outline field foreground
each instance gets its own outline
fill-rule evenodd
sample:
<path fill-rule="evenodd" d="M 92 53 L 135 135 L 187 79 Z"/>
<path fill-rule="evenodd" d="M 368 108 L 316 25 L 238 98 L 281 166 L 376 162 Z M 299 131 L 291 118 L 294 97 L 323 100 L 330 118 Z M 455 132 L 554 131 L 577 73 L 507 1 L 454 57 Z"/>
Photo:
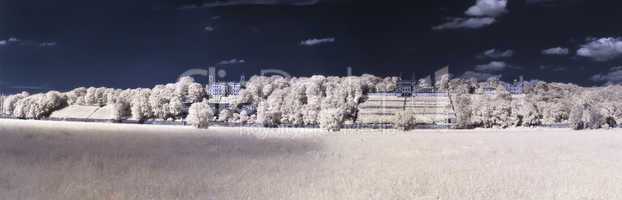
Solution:
<path fill-rule="evenodd" d="M 0 120 L 0 199 L 233 199 L 461 199 L 622 199 L 622 135 L 619 130 L 606 130 L 578 132 L 562 129 L 468 130 L 418 130 L 407 133 L 371 130 L 330 133 L 309 129 L 214 128 L 199 130 L 188 127 L 178 127 Z"/>

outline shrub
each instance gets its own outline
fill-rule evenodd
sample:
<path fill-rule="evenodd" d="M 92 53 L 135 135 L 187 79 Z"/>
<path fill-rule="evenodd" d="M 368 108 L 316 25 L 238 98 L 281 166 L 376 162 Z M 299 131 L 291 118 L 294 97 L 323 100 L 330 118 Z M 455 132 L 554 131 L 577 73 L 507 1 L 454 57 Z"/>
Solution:
<path fill-rule="evenodd" d="M 189 109 L 189 113 L 187 118 L 187 122 L 197 128 L 206 129 L 209 127 L 209 121 L 212 117 L 213 115 L 213 111 L 207 102 L 207 101 L 204 100 L 203 102 L 197 103 L 192 104 Z"/>
<path fill-rule="evenodd" d="M 409 130 L 414 129 L 416 124 L 415 113 L 414 113 L 410 111 L 401 111 L 397 113 L 396 113 L 394 117 L 393 124 L 396 129 L 405 131 Z"/>
<path fill-rule="evenodd" d="M 598 112 L 598 109 L 594 109 L 591 105 L 587 104 L 582 104 L 574 107 L 570 115 L 570 124 L 572 128 L 576 130 L 587 129 L 596 129 L 601 128 L 605 123 L 606 125 L 606 120 L 600 112 Z"/>
<path fill-rule="evenodd" d="M 340 109 L 324 109 L 320 111 L 319 116 L 320 128 L 323 129 L 330 131 L 339 131 L 342 127 L 344 123 L 344 112 Z"/>

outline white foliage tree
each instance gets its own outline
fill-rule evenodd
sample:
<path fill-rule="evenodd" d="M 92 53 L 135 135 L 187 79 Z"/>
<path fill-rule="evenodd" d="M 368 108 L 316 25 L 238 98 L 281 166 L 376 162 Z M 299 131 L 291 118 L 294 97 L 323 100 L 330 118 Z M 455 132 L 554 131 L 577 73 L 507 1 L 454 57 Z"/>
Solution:
<path fill-rule="evenodd" d="M 13 115 L 14 110 L 17 102 L 22 99 L 27 97 L 31 95 L 30 94 L 26 92 L 22 92 L 22 93 L 14 95 L 11 95 L 5 98 L 3 102 L 3 110 L 5 115 Z"/>
<path fill-rule="evenodd" d="M 265 101 L 261 101 L 263 102 L 260 102 L 258 107 L 257 110 L 257 116 L 256 123 L 257 123 L 265 127 L 276 127 L 280 124 L 281 114 L 280 112 L 273 112 L 270 107 L 268 103 Z"/>
<path fill-rule="evenodd" d="M 589 104 L 579 104 L 574 107 L 571 113 L 570 118 L 570 123 L 572 128 L 576 130 L 585 129 L 597 129 L 602 127 L 606 123 L 605 119 L 598 109 L 593 106 Z"/>
<path fill-rule="evenodd" d="M 456 114 L 456 128 L 471 128 L 471 120 L 473 116 L 473 112 L 471 100 L 471 95 L 475 90 L 471 82 L 460 79 L 454 79 L 449 82 L 449 87 L 450 99 L 452 107 Z"/>
<path fill-rule="evenodd" d="M 457 128 L 470 128 L 473 114 L 473 112 L 471 104 L 471 99 L 469 95 L 467 94 L 455 94 L 451 96 L 452 100 L 452 105 L 456 114 L 456 120 L 457 120 L 456 124 Z"/>
<path fill-rule="evenodd" d="M 151 94 L 149 98 L 149 104 L 153 113 L 153 116 L 160 119 L 166 120 L 170 118 L 176 119 L 181 117 L 183 110 L 183 105 L 182 98 L 176 90 L 178 85 L 157 85 L 151 90 Z"/>
<path fill-rule="evenodd" d="M 189 113 L 186 119 L 187 122 L 193 126 L 197 128 L 206 129 L 209 127 L 209 122 L 211 118 L 212 118 L 214 114 L 212 109 L 209 105 L 206 99 L 204 101 L 197 103 L 192 104 L 189 109 Z"/>
<path fill-rule="evenodd" d="M 303 118 L 303 123 L 306 125 L 314 125 L 319 124 L 319 114 L 321 110 L 322 103 L 322 99 L 324 95 L 324 91 L 325 89 L 323 85 L 327 78 L 323 76 L 313 76 L 304 83 L 305 87 L 306 104 L 304 105 L 302 110 Z"/>
<path fill-rule="evenodd" d="M 618 122 L 621 122 L 622 118 L 622 101 L 619 100 L 622 99 L 622 86 L 618 85 L 611 85 L 601 88 L 591 89 L 584 92 L 583 99 L 588 103 L 595 106 L 600 114 L 605 118 L 606 123 L 608 127 L 617 127 Z"/>
<path fill-rule="evenodd" d="M 81 87 L 72 90 L 66 93 L 68 105 L 84 105 L 86 104 L 85 97 L 87 92 L 87 88 Z"/>
<path fill-rule="evenodd" d="M 234 104 L 238 108 L 242 105 L 252 105 L 257 107 L 257 118 L 256 122 L 265 126 L 276 126 L 283 123 L 299 126 L 304 125 L 316 125 L 321 123 L 319 119 L 321 110 L 328 109 L 338 109 L 345 120 L 356 120 L 358 113 L 358 105 L 367 100 L 367 93 L 374 90 L 376 86 L 375 84 L 384 80 L 367 74 L 361 77 L 335 77 L 313 76 L 309 78 L 284 78 L 276 76 L 271 77 L 255 76 L 248 82 L 245 89 L 241 91 L 239 101 Z M 240 114 L 240 121 L 247 121 L 248 113 Z"/>
<path fill-rule="evenodd" d="M 282 93 L 282 99 L 281 112 L 283 115 L 281 120 L 283 123 L 287 123 L 292 124 L 296 126 L 300 126 L 304 125 L 304 109 L 307 102 L 306 87 L 305 83 L 307 80 L 306 78 L 298 79 L 293 78 L 290 84 L 292 86 L 288 89 L 284 89 L 286 93 Z"/>
<path fill-rule="evenodd" d="M 189 86 L 196 82 L 195 81 L 192 77 L 186 76 L 182 77 L 180 77 L 178 81 L 174 84 L 174 90 L 175 94 L 181 97 L 186 97 L 189 93 Z"/>
<path fill-rule="evenodd" d="M 580 90 L 578 86 L 570 84 L 536 82 L 536 83 L 525 88 L 527 104 L 530 104 L 532 113 L 539 113 L 536 115 L 531 115 L 532 122 L 537 119 L 537 123 L 532 123 L 532 125 L 548 124 L 561 123 L 567 121 L 574 103 L 572 99 L 576 99 Z M 537 115 L 537 118 L 533 117 Z"/>
<path fill-rule="evenodd" d="M 101 87 L 99 88 L 91 87 L 86 90 L 86 93 L 84 97 L 85 105 L 96 106 L 102 107 L 102 106 L 106 105 L 107 101 L 108 101 L 106 93 L 110 91 L 108 90 L 110 89 Z"/>
<path fill-rule="evenodd" d="M 526 97 L 521 101 L 521 106 L 515 107 L 514 111 L 516 114 L 516 125 L 519 126 L 531 127 L 538 126 L 543 124 L 542 119 L 543 119 L 542 110 L 542 104 L 532 100 L 530 97 Z"/>
<path fill-rule="evenodd" d="M 322 109 L 337 109 L 343 112 L 342 114 L 345 120 L 353 119 L 355 122 L 358 115 L 358 104 L 365 102 L 367 97 L 364 88 L 359 78 L 355 77 L 347 77 L 343 78 L 335 77 L 328 77 L 325 86 L 325 92 L 326 96 L 322 101 Z"/>
<path fill-rule="evenodd" d="M 181 119 L 184 111 L 184 106 L 182 101 L 180 97 L 179 96 L 175 96 L 171 99 L 170 100 L 168 105 L 169 107 L 169 112 L 170 116 L 174 119 Z"/>
<path fill-rule="evenodd" d="M 37 94 L 33 95 L 22 98 L 16 102 L 13 112 L 13 116 L 17 118 L 28 119 L 39 119 L 47 117 L 53 112 L 62 108 L 67 105 L 67 99 L 65 95 L 59 92 L 55 91 L 51 91 L 47 93 Z"/>
<path fill-rule="evenodd" d="M 268 123 L 267 126 L 275 126 L 283 123 L 282 118 L 283 120 L 283 115 L 284 111 L 282 110 L 287 110 L 287 105 L 284 105 L 286 96 L 289 92 L 289 88 L 285 88 L 281 89 L 277 88 L 270 95 L 265 102 L 266 110 L 258 109 L 258 111 L 266 112 L 264 116 L 269 116 L 271 122 Z"/>
<path fill-rule="evenodd" d="M 139 121 L 141 123 L 150 118 L 153 116 L 149 101 L 150 97 L 151 91 L 150 89 L 137 89 L 132 91 L 132 98 L 130 106 L 131 106 L 131 110 L 132 118 Z"/>
<path fill-rule="evenodd" d="M 345 119 L 344 112 L 343 110 L 336 108 L 329 108 L 327 109 L 322 109 L 319 114 L 319 120 L 320 128 L 325 130 L 332 131 L 338 131 L 343 127 Z"/>
<path fill-rule="evenodd" d="M 122 91 L 123 90 L 108 88 L 104 90 L 105 104 L 106 105 L 113 105 L 119 102 L 119 101 L 123 101 L 120 99 L 120 95 Z"/>
<path fill-rule="evenodd" d="M 116 122 L 119 122 L 131 115 L 130 105 L 128 103 L 124 102 L 120 102 L 112 104 L 112 110 L 113 108 L 111 115 L 112 113 L 111 119 Z"/>
<path fill-rule="evenodd" d="M 513 123 L 513 119 L 511 103 L 511 96 L 507 90 L 501 85 L 496 85 L 496 91 L 494 96 L 482 95 L 471 95 L 472 108 L 471 109 L 473 113 L 472 114 L 471 124 L 476 127 L 493 128 L 493 127 L 504 128 L 510 127 Z"/>
<path fill-rule="evenodd" d="M 185 99 L 191 103 L 194 103 L 199 102 L 203 99 L 207 97 L 207 95 L 205 89 L 202 84 L 197 83 L 193 83 L 188 86 L 188 92 L 187 99 Z"/>

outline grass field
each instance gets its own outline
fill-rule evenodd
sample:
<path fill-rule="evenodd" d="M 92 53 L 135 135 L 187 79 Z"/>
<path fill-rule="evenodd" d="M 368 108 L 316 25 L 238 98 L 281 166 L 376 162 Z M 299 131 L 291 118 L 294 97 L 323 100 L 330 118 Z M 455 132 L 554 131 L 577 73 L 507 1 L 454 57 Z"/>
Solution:
<path fill-rule="evenodd" d="M 622 132 L 618 130 L 585 131 L 579 132 L 562 129 L 460 130 L 417 130 L 409 132 L 345 131 L 338 133 L 327 133 L 319 130 L 305 129 L 211 128 L 207 130 L 198 130 L 188 127 L 177 127 L 0 120 L 0 199 L 208 199 L 403 199 L 407 200 L 426 199 L 471 199 L 475 200 L 486 199 L 622 199 Z"/>

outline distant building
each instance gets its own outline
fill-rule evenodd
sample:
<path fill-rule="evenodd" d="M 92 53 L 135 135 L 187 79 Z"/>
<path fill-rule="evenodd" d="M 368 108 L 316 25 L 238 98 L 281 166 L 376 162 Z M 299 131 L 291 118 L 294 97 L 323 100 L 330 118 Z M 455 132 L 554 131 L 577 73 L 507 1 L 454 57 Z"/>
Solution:
<path fill-rule="evenodd" d="M 402 95 L 403 96 L 412 96 L 414 88 L 416 83 L 412 81 L 399 81 L 398 84 L 397 93 Z"/>
<path fill-rule="evenodd" d="M 522 82 L 519 83 L 511 84 L 506 85 L 506 89 L 512 94 L 523 94 L 524 90 L 524 83 Z"/>
<path fill-rule="evenodd" d="M 208 85 L 207 91 L 209 95 L 214 96 L 235 96 L 239 95 L 239 94 L 242 89 L 242 87 L 240 83 L 234 82 L 218 82 Z"/>
<path fill-rule="evenodd" d="M 229 90 L 227 95 L 231 95 L 235 96 L 239 95 L 240 92 L 242 88 L 240 87 L 242 87 L 241 83 L 229 82 L 228 85 Z"/>
<path fill-rule="evenodd" d="M 218 82 L 208 85 L 208 94 L 212 96 L 226 96 L 227 94 L 227 90 L 228 86 L 227 83 L 223 83 Z"/>

